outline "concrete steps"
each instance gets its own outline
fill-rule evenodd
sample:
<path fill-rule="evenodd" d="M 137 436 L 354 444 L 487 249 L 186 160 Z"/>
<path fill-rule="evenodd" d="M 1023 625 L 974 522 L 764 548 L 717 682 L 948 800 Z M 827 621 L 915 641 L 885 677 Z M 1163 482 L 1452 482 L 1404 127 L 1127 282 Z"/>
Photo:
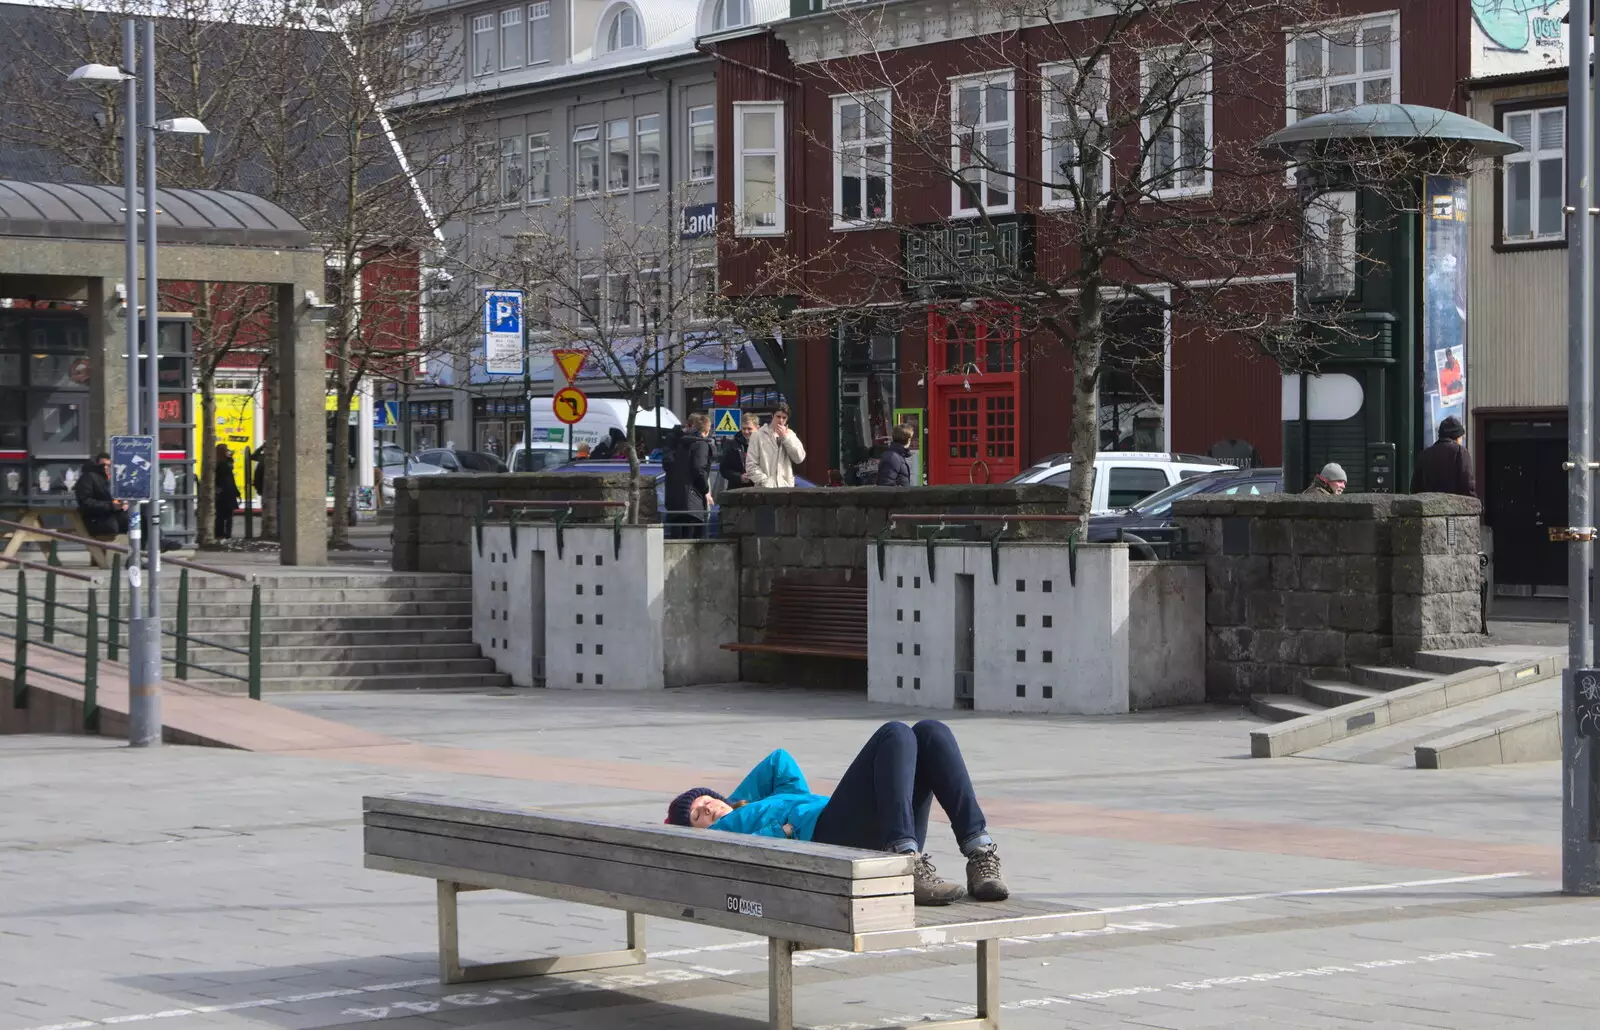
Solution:
<path fill-rule="evenodd" d="M 338 676 L 321 678 L 296 676 L 270 677 L 263 675 L 262 694 L 301 692 L 373 691 L 475 689 L 502 688 L 511 686 L 510 677 L 502 672 L 482 673 L 458 673 L 447 675 L 392 675 L 365 677 Z M 238 681 L 223 679 L 202 680 L 192 679 L 187 682 L 223 692 L 246 694 L 246 685 Z"/>
<path fill-rule="evenodd" d="M 1263 694 L 1251 698 L 1250 710 L 1277 725 L 1250 733 L 1252 757 L 1282 757 L 1295 754 L 1385 764 L 1400 761 L 1423 768 L 1445 768 L 1485 760 L 1490 755 L 1535 755 L 1549 738 L 1548 728 L 1535 719 L 1528 726 L 1518 719 L 1528 711 L 1505 702 L 1485 708 L 1486 718 L 1467 727 L 1454 715 L 1441 722 L 1410 722 L 1557 678 L 1566 664 L 1565 654 L 1529 647 L 1488 647 L 1419 655 L 1417 669 L 1376 666 L 1352 666 L 1349 681 L 1318 677 L 1300 681 L 1295 694 Z M 1503 716 L 1513 720 L 1501 732 L 1491 732 Z M 1436 738 L 1452 737 L 1460 731 L 1466 735 L 1436 744 Z"/>

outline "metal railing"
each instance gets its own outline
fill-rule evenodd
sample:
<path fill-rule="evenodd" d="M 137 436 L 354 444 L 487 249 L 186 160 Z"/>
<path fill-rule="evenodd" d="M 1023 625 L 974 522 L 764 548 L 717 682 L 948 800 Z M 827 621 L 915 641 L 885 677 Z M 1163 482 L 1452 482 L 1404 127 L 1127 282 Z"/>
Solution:
<path fill-rule="evenodd" d="M 252 576 L 176 557 L 163 557 L 163 562 L 180 568 L 174 629 L 161 628 L 161 635 L 173 640 L 173 650 L 161 656 L 173 665 L 175 678 L 186 681 L 192 668 L 244 683 L 251 700 L 261 699 L 261 645 L 262 623 L 260 586 Z M 130 623 L 132 613 L 121 615 L 124 559 L 131 551 L 127 546 L 0 519 L 0 527 L 50 539 L 47 561 L 43 564 L 12 557 L 0 560 L 19 567 L 19 590 L 0 590 L 3 595 L 16 594 L 18 612 L 24 612 L 30 599 L 43 604 L 43 619 L 35 622 L 20 614 L 17 619 L 16 647 L 23 658 L 17 659 L 18 668 L 24 671 L 28 626 L 36 625 L 42 630 L 39 645 L 53 648 L 56 632 L 80 633 L 57 624 L 56 611 L 61 608 L 89 615 L 89 609 L 98 610 L 98 580 L 93 576 L 60 568 L 58 546 L 62 541 L 105 550 L 113 555 L 109 575 L 109 603 L 104 614 L 107 629 L 103 637 L 107 660 L 118 661 L 122 645 L 122 630 Z M 190 634 L 190 570 L 251 585 L 247 646 L 242 648 Z M 196 661 L 190 655 L 191 644 L 245 657 L 245 675 Z M 57 601 L 57 576 L 90 583 L 88 609 Z M 95 647 L 84 652 L 63 651 L 86 659 L 85 680 L 97 679 L 100 638 L 97 613 L 89 617 L 89 628 L 94 634 Z M 45 574 L 45 587 L 43 597 L 27 597 L 21 577 L 27 568 Z M 14 689 L 14 707 L 26 707 L 26 677 L 17 680 L 23 685 Z"/>
<path fill-rule="evenodd" d="M 29 707 L 29 672 L 77 684 L 83 688 L 83 727 L 86 732 L 98 732 L 100 721 L 98 698 L 99 632 L 100 616 L 94 577 L 16 558 L 0 556 L 0 561 L 17 566 L 15 589 L 0 588 L 0 594 L 14 597 L 16 608 L 11 632 L 0 628 L 0 637 L 13 641 L 12 708 L 21 710 Z M 29 643 L 55 653 L 81 659 L 84 663 L 82 677 L 75 677 L 52 668 L 30 663 Z M 89 583 L 86 606 L 81 607 L 57 600 L 54 587 L 55 577 L 62 575 Z M 55 625 L 56 608 L 64 608 L 87 615 L 84 631 Z M 27 572 L 30 568 L 46 574 L 45 596 L 29 595 L 27 588 Z M 58 631 L 83 639 L 83 650 L 77 650 L 54 643 Z M 44 604 L 43 619 L 37 620 L 29 618 L 29 600 Z M 30 627 L 42 628 L 42 639 L 31 641 Z"/>

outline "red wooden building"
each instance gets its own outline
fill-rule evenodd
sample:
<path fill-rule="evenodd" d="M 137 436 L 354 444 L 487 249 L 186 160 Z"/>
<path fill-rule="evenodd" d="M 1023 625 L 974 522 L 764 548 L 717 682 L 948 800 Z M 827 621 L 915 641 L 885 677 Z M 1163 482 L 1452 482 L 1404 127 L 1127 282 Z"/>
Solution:
<path fill-rule="evenodd" d="M 1072 19 L 1079 5 L 1053 4 L 1054 20 L 1028 19 L 970 0 L 942 0 L 806 7 L 800 0 L 790 19 L 704 40 L 717 57 L 720 275 L 730 296 L 772 291 L 822 313 L 816 330 L 778 346 L 775 377 L 788 395 L 809 454 L 804 474 L 820 482 L 833 470 L 866 469 L 905 408 L 923 412 L 929 482 L 999 482 L 1049 454 L 1070 450 L 1071 360 L 1060 344 L 1044 345 L 1001 306 L 973 302 L 948 292 L 922 297 L 911 286 L 863 274 L 875 254 L 904 269 L 913 259 L 910 231 L 944 233 L 942 245 L 986 260 L 995 252 L 1025 262 L 1061 260 L 1049 217 L 1061 204 L 1043 169 L 1054 110 L 1037 87 L 1060 61 L 1078 62 L 1111 32 L 1107 17 Z M 1261 137 L 1304 113 L 1395 100 L 1461 111 L 1468 64 L 1470 6 L 1431 0 L 1394 7 L 1334 0 L 1309 30 L 1286 14 L 1257 61 L 1206 70 L 1209 95 L 1172 118 L 1173 151 L 1181 151 L 1203 132 L 1208 153 L 1252 150 Z M 1262 465 L 1282 460 L 1281 374 L 1275 361 L 1186 323 L 1182 304 L 1124 303 L 1110 316 L 1150 338 L 1165 358 L 1132 373 L 1101 377 L 1102 448 L 1257 454 Z M 874 116 L 871 103 L 907 103 L 918 98 L 937 104 L 947 122 L 994 145 L 984 162 L 1010 171 L 971 190 L 955 186 L 923 137 L 908 138 L 902 117 Z M 1292 305 L 1294 265 L 1280 260 L 1226 278 Z M 1136 93 L 1152 73 L 1137 50 L 1109 50 L 1106 93 Z M 1189 177 L 1178 159 L 1168 198 L 1204 197 L 1212 188 L 1211 171 Z M 1112 138 L 1105 149 L 1108 173 L 1142 143 Z M 793 268 L 788 288 L 764 286 L 775 261 Z M 883 321 L 863 313 L 871 300 L 883 304 Z M 829 307 L 851 313 L 829 322 Z"/>

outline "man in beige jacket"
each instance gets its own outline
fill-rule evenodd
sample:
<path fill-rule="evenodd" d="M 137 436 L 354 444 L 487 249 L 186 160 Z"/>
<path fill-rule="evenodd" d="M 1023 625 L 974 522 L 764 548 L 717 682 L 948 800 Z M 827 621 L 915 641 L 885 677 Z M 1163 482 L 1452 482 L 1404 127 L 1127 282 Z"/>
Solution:
<path fill-rule="evenodd" d="M 781 401 L 770 422 L 751 435 L 746 456 L 746 477 L 756 488 L 782 488 L 793 487 L 795 482 L 794 467 L 805 460 L 806 452 L 798 436 L 788 426 L 789 406 Z"/>

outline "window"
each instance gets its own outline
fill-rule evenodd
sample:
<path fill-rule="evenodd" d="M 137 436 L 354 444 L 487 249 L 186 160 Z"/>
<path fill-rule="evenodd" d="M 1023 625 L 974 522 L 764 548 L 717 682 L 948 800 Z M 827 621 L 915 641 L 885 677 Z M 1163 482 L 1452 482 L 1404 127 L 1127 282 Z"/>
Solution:
<path fill-rule="evenodd" d="M 1011 73 L 961 81 L 952 83 L 952 114 L 953 126 L 952 157 L 961 182 L 953 186 L 953 209 L 956 214 L 1010 211 L 1013 204 L 1013 94 Z"/>
<path fill-rule="evenodd" d="M 664 282 L 659 268 L 647 268 L 640 273 L 637 286 L 639 312 L 641 317 L 641 325 L 648 329 L 656 332 L 662 325 L 664 314 Z"/>
<path fill-rule="evenodd" d="M 689 109 L 690 157 L 689 180 L 702 181 L 713 179 L 715 172 L 715 122 L 714 107 L 704 106 Z"/>
<path fill-rule="evenodd" d="M 500 147 L 500 189 L 499 202 L 503 204 L 515 204 L 521 202 L 524 183 L 524 169 L 523 138 L 519 136 L 502 139 Z"/>
<path fill-rule="evenodd" d="M 599 193 L 601 180 L 601 157 L 598 125 L 579 126 L 573 134 L 574 154 L 574 166 L 576 178 L 576 192 L 580 195 Z"/>
<path fill-rule="evenodd" d="M 626 273 L 610 273 L 607 277 L 607 289 L 608 311 L 607 326 L 614 328 L 627 327 L 635 324 L 635 311 L 633 301 L 633 282 Z"/>
<path fill-rule="evenodd" d="M 1109 475 L 1107 495 L 1107 507 L 1114 509 L 1131 507 L 1148 496 L 1168 486 L 1166 474 L 1159 468 L 1113 467 Z"/>
<path fill-rule="evenodd" d="M 1086 76 L 1080 68 L 1068 63 L 1041 68 L 1044 138 L 1042 142 L 1045 206 L 1070 206 L 1082 199 L 1093 205 L 1106 195 L 1110 180 L 1110 151 L 1106 137 L 1109 78 L 1107 61 L 1100 60 Z"/>
<path fill-rule="evenodd" d="M 526 46 L 527 38 L 522 27 L 522 7 L 517 7 L 500 11 L 500 66 L 502 70 L 521 68 L 526 62 Z"/>
<path fill-rule="evenodd" d="M 533 202 L 541 202 L 550 200 L 550 153 L 548 133 L 530 134 L 527 139 L 527 167 L 528 201 Z"/>
<path fill-rule="evenodd" d="M 891 134 L 888 93 L 863 96 L 834 97 L 834 222 L 836 226 L 860 225 L 890 219 Z"/>
<path fill-rule="evenodd" d="M 697 247 L 690 252 L 687 284 L 689 320 L 701 321 L 711 318 L 718 289 L 717 274 L 717 255 L 714 247 Z"/>
<path fill-rule="evenodd" d="M 580 273 L 579 292 L 579 314 L 581 324 L 591 326 L 598 325 L 601 311 L 600 282 L 598 273 L 591 265 Z"/>
<path fill-rule="evenodd" d="M 714 11 L 713 26 L 714 31 L 737 28 L 749 23 L 750 19 L 748 0 L 718 0 Z"/>
<path fill-rule="evenodd" d="M 1565 110 L 1563 106 L 1504 114 L 1503 131 L 1525 149 L 1503 159 L 1503 237 L 1505 242 L 1528 242 L 1564 239 L 1564 183 Z"/>
<path fill-rule="evenodd" d="M 547 63 L 551 60 L 551 19 L 550 2 L 546 1 L 529 5 L 527 10 L 528 24 L 528 65 Z"/>
<path fill-rule="evenodd" d="M 1208 191 L 1212 182 L 1209 163 L 1212 136 L 1211 62 L 1208 54 L 1177 48 L 1155 53 L 1144 60 L 1142 78 L 1147 114 L 1142 123 L 1145 143 L 1145 175 L 1151 189 L 1162 195 L 1184 195 Z"/>
<path fill-rule="evenodd" d="M 632 7 L 622 7 L 614 17 L 608 29 L 606 51 L 611 52 L 641 46 L 638 16 Z"/>
<path fill-rule="evenodd" d="M 734 143 L 736 158 L 734 189 L 735 231 L 742 235 L 780 235 L 784 232 L 783 147 L 783 109 L 781 104 L 735 103 Z"/>
<path fill-rule="evenodd" d="M 1288 124 L 1321 113 L 1347 109 L 1361 104 L 1388 103 L 1399 98 L 1398 61 L 1398 14 L 1356 22 L 1345 22 L 1298 30 L 1288 42 Z"/>
<path fill-rule="evenodd" d="M 414 30 L 407 33 L 403 44 L 401 69 L 402 83 L 408 87 L 418 85 L 424 71 L 427 34 L 424 30 Z"/>
<path fill-rule="evenodd" d="M 483 76 L 495 72 L 496 45 L 495 28 L 495 15 L 491 13 L 474 16 L 472 20 L 472 71 L 474 76 Z"/>
<path fill-rule="evenodd" d="M 636 183 L 639 188 L 659 186 L 661 177 L 660 115 L 646 115 L 636 119 L 637 159 L 638 163 Z"/>
<path fill-rule="evenodd" d="M 1316 196 L 1306 207 L 1302 282 L 1308 299 L 1316 300 L 1347 298 L 1355 293 L 1357 249 L 1356 196 L 1355 191 L 1329 191 Z"/>
<path fill-rule="evenodd" d="M 498 143 L 491 141 L 477 143 L 474 148 L 475 200 L 477 205 L 481 207 L 491 206 L 496 203 L 498 173 L 497 169 Z"/>
<path fill-rule="evenodd" d="M 607 189 L 613 191 L 626 190 L 631 184 L 631 143 L 629 118 L 609 121 L 606 128 L 606 145 Z"/>

